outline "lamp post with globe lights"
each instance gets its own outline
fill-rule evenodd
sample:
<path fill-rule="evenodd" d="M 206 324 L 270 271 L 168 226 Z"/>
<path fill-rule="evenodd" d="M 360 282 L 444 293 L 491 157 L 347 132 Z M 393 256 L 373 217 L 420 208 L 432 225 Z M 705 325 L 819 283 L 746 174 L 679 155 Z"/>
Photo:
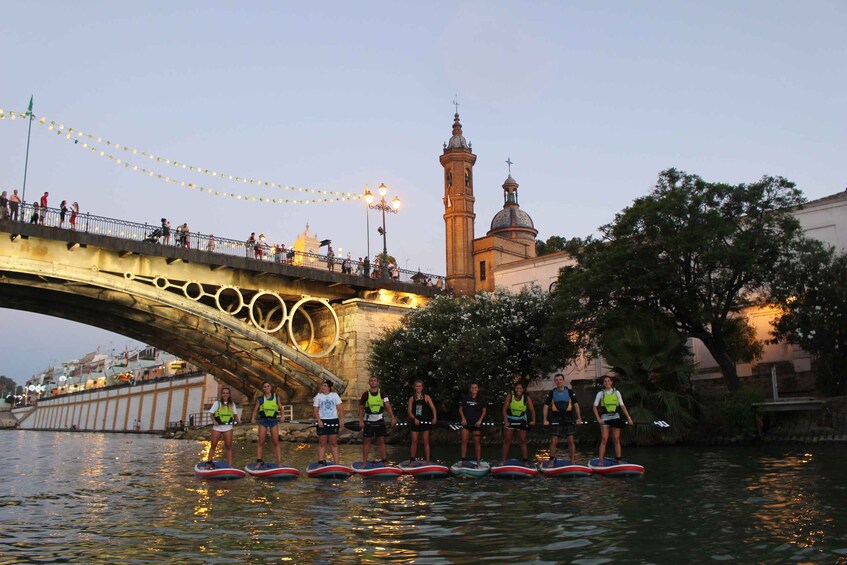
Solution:
<path fill-rule="evenodd" d="M 382 213 L 382 225 L 378 230 L 383 239 L 383 251 L 380 269 L 381 269 L 380 277 L 385 281 L 389 278 L 387 266 L 387 244 L 385 224 L 385 212 L 397 213 L 401 203 L 399 197 L 395 196 L 389 204 L 385 199 L 388 189 L 384 183 L 381 183 L 378 189 L 380 196 L 380 201 L 373 204 L 374 196 L 366 187 L 365 199 L 370 209 L 380 210 Z"/>

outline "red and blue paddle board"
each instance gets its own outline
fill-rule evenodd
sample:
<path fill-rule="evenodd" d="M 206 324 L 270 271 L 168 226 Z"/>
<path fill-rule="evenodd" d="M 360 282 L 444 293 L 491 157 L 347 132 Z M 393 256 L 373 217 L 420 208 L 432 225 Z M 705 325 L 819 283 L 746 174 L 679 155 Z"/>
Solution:
<path fill-rule="evenodd" d="M 229 480 L 240 479 L 246 476 L 246 472 L 241 469 L 230 467 L 225 461 L 213 461 L 210 468 L 206 461 L 195 464 L 194 471 L 196 476 L 203 479 L 218 480 Z"/>
<path fill-rule="evenodd" d="M 602 466 L 598 457 L 589 461 L 589 466 L 594 474 L 612 477 L 631 477 L 642 476 L 645 471 L 644 467 L 637 464 L 611 458 L 605 458 Z"/>
<path fill-rule="evenodd" d="M 257 463 L 253 462 L 245 465 L 245 471 L 253 477 L 272 480 L 288 480 L 295 479 L 300 476 L 300 471 L 296 468 L 285 466 L 279 466 L 274 463 L 263 463 L 260 469 L 256 469 Z"/>
<path fill-rule="evenodd" d="M 307 468 L 308 477 L 326 479 L 348 479 L 355 471 L 350 467 L 343 465 L 332 463 L 321 464 L 317 462 L 313 462 Z"/>
<path fill-rule="evenodd" d="M 405 460 L 398 465 L 401 470 L 404 474 L 411 475 L 420 478 L 443 478 L 449 476 L 449 468 L 444 465 L 437 463 L 428 463 L 419 460 L 415 461 Z"/>
<path fill-rule="evenodd" d="M 590 476 L 593 470 L 588 466 L 576 464 L 567 459 L 558 459 L 546 461 L 540 465 L 540 470 L 543 475 L 547 477 L 558 477 L 573 478 Z"/>
<path fill-rule="evenodd" d="M 399 467 L 387 464 L 380 461 L 370 461 L 366 462 L 358 461 L 353 463 L 352 467 L 355 473 L 366 478 L 396 478 L 404 473 Z"/>
<path fill-rule="evenodd" d="M 516 479 L 522 479 L 531 478 L 537 476 L 538 470 L 535 466 L 518 459 L 508 459 L 504 461 L 492 461 L 490 468 L 490 475 L 497 478 Z"/>

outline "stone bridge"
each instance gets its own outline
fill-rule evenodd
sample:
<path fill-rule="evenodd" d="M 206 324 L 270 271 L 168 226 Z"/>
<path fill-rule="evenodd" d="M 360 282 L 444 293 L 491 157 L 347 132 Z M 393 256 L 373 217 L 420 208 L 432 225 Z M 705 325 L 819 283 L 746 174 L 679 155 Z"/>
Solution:
<path fill-rule="evenodd" d="M 281 389 L 286 402 L 303 402 L 315 393 L 319 382 L 329 378 L 348 399 L 362 391 L 368 377 L 366 361 L 370 341 L 412 309 L 426 302 L 441 291 L 418 283 L 374 279 L 295 264 L 270 262 L 246 256 L 163 245 L 144 240 L 144 227 L 133 229 L 90 229 L 84 231 L 0 219 L 0 306 L 63 318 L 111 331 L 166 350 L 200 367 L 231 386 L 247 393 L 257 389 L 265 379 Z M 62 337 L 44 334 L 45 341 Z"/>

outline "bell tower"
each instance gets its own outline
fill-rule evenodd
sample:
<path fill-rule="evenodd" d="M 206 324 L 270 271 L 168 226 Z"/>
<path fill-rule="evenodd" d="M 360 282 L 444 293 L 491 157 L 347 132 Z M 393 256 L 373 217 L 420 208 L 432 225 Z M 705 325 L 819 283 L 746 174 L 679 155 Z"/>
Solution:
<path fill-rule="evenodd" d="M 444 170 L 444 194 L 443 201 L 445 209 L 444 215 L 446 234 L 446 286 L 456 295 L 474 294 L 475 290 L 475 283 L 473 257 L 474 221 L 473 166 L 477 157 L 471 151 L 471 146 L 463 136 L 458 111 L 454 116 L 451 139 L 444 146 L 440 161 Z"/>

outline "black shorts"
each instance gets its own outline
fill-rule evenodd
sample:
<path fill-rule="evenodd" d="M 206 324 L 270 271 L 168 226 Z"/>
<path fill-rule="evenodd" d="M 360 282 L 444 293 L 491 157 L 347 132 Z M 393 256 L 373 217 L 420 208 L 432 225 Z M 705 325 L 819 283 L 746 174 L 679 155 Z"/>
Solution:
<path fill-rule="evenodd" d="M 318 426 L 316 427 L 318 436 L 323 436 L 338 435 L 339 431 L 339 419 L 326 419 L 322 420 L 323 424 L 323 427 Z"/>
<path fill-rule="evenodd" d="M 516 421 L 511 421 L 507 420 L 505 427 L 511 429 L 516 430 L 520 430 L 525 431 L 529 429 L 528 421 L 524 420 Z"/>
<path fill-rule="evenodd" d="M 386 425 L 384 419 L 379 421 L 373 422 L 365 421 L 363 431 L 363 438 L 374 438 L 385 437 L 387 434 Z"/>
<path fill-rule="evenodd" d="M 469 424 L 465 426 L 464 425 L 464 429 L 472 433 L 472 434 L 476 434 L 481 432 L 481 426 L 471 425 L 473 424 Z"/>
<path fill-rule="evenodd" d="M 428 431 L 433 427 L 431 423 L 423 423 L 418 425 L 412 424 L 410 427 L 411 431 L 415 432 L 419 432 Z"/>
<path fill-rule="evenodd" d="M 556 437 L 560 439 L 564 439 L 570 436 L 574 436 L 576 432 L 576 424 L 572 421 L 553 421 L 551 424 L 551 428 L 552 436 Z"/>

